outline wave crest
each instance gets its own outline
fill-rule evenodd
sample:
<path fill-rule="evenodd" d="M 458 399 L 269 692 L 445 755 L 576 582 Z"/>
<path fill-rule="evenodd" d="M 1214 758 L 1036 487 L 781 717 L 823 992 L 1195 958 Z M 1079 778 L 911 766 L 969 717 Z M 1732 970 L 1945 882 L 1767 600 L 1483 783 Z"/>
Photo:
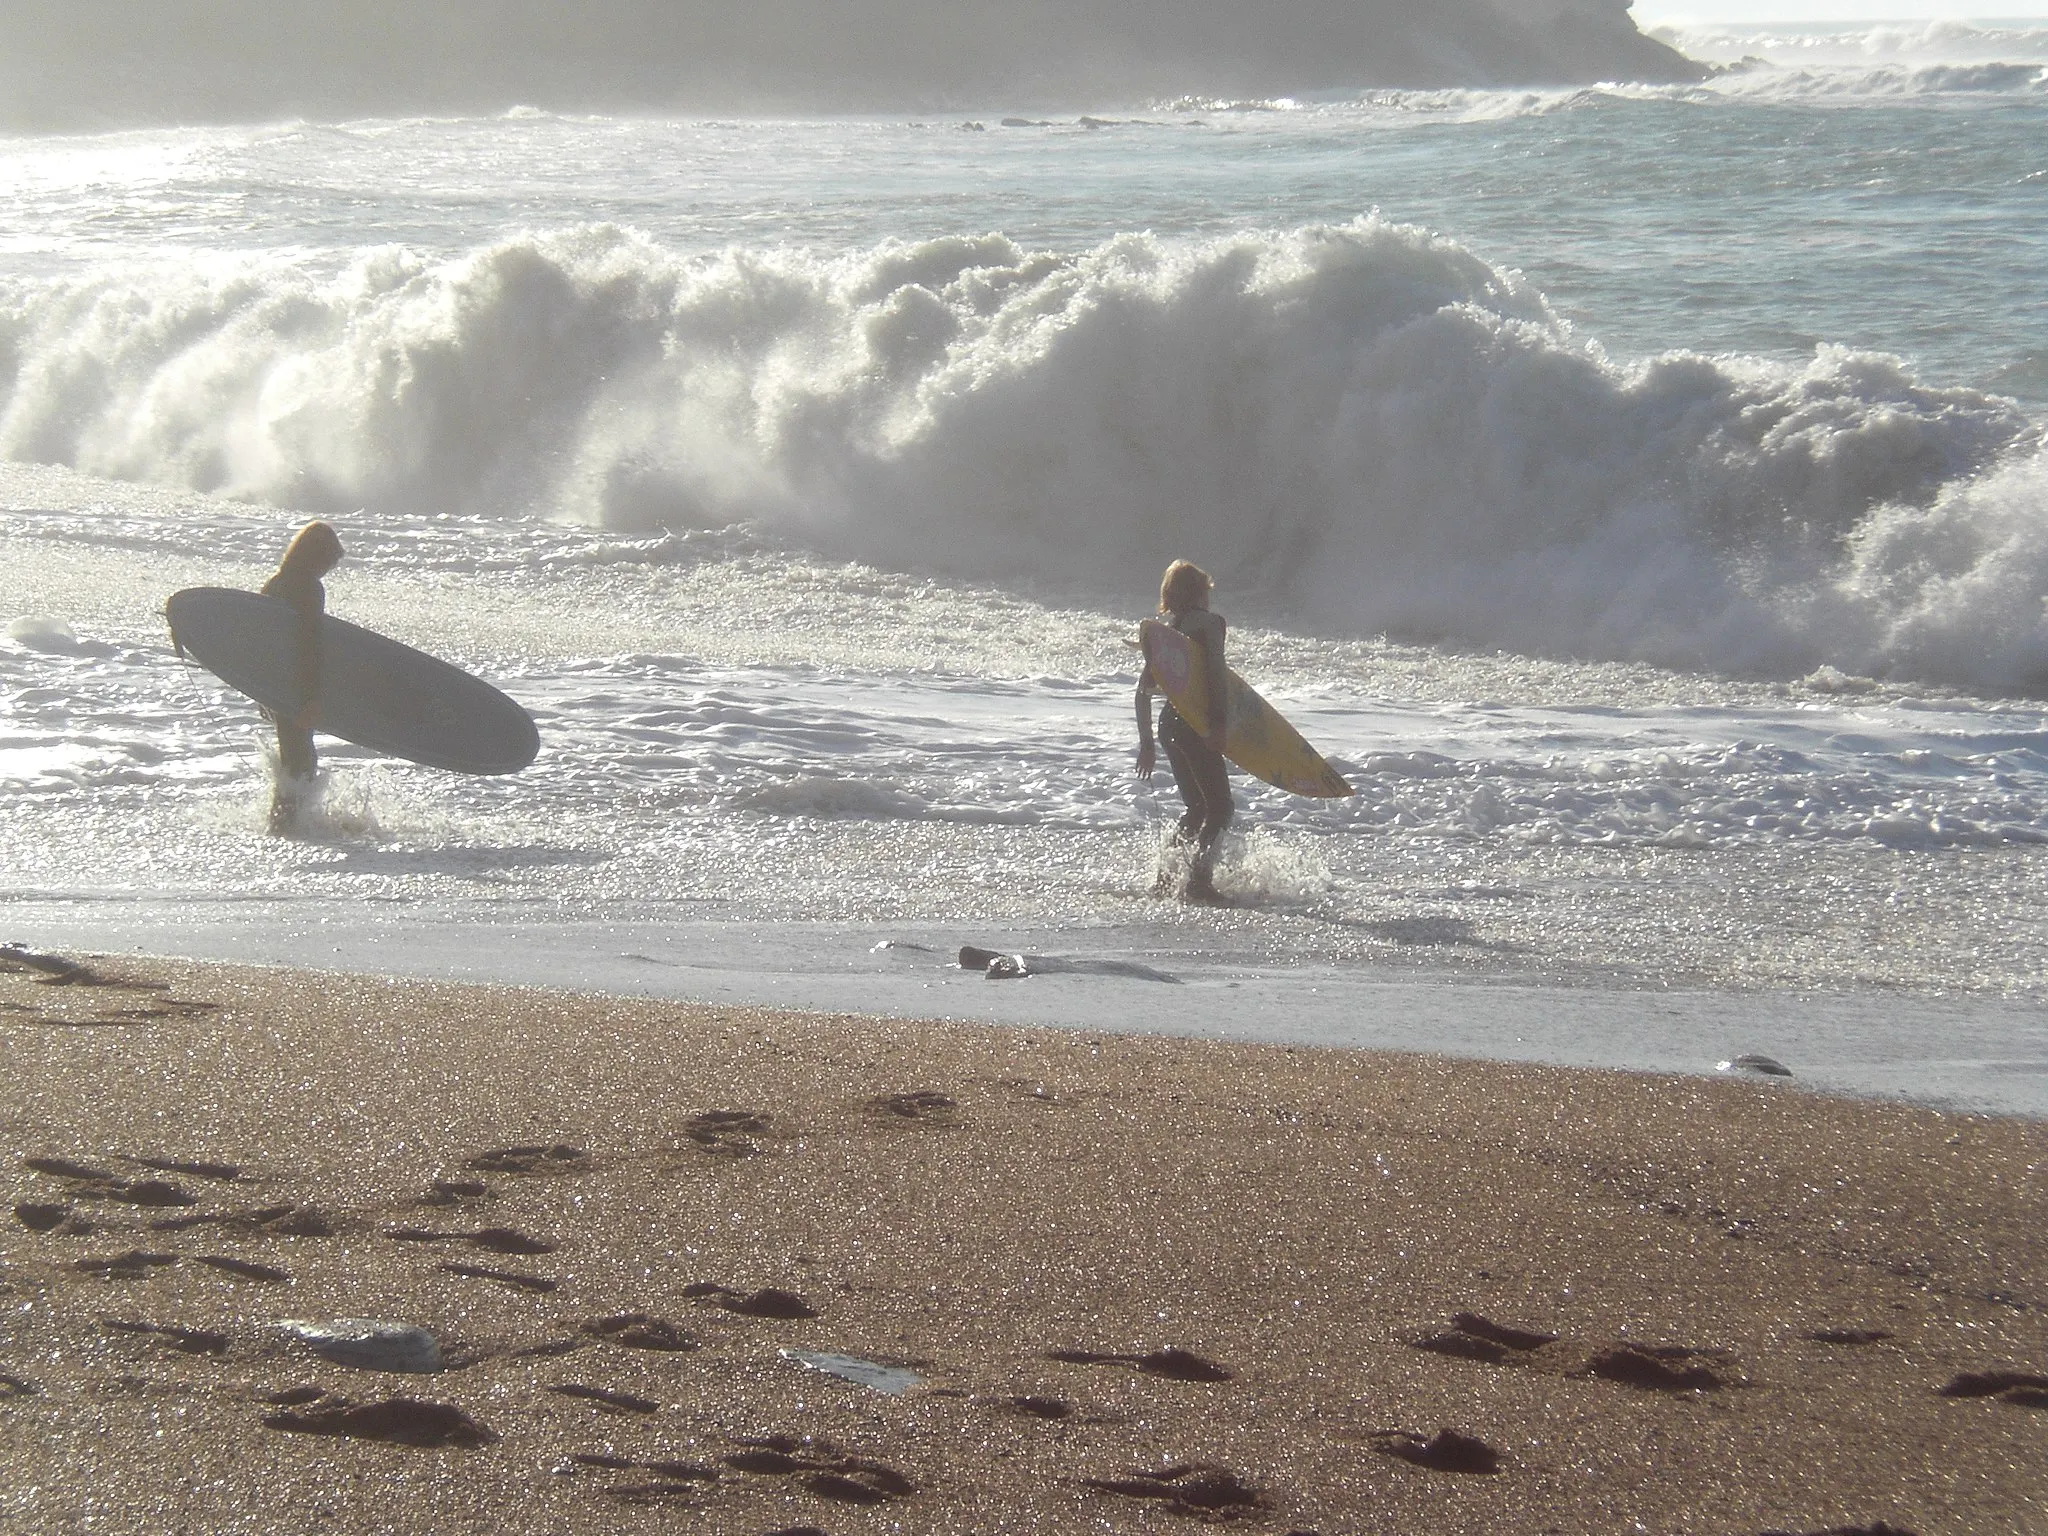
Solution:
<path fill-rule="evenodd" d="M 606 225 L 510 241 L 446 264 L 383 250 L 327 280 L 278 264 L 122 269 L 7 292 L 0 308 L 0 454 L 321 510 L 538 514 L 640 533 L 748 523 L 766 535 L 864 561 L 1089 591 L 1146 590 L 1167 558 L 1186 553 L 1308 626 L 1799 677 L 1823 666 L 2002 690 L 2048 687 L 2048 554 L 2039 431 L 2009 399 L 1919 383 L 1896 358 L 1825 347 L 1804 366 L 1673 353 L 1622 366 L 1578 338 L 1516 277 L 1425 231 L 1371 220 L 1190 242 L 1126 234 L 1076 256 L 1027 251 L 998 235 L 897 244 L 837 256 L 748 248 L 686 259 Z"/>

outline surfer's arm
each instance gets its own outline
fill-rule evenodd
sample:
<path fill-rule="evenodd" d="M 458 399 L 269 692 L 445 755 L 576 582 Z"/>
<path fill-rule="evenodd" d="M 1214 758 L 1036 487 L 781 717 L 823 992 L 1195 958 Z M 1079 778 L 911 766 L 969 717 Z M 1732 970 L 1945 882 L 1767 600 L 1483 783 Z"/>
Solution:
<path fill-rule="evenodd" d="M 1225 655 L 1226 624 L 1222 616 L 1210 613 L 1203 622 L 1201 638 L 1205 655 L 1204 678 L 1209 728 L 1204 734 L 1204 741 L 1217 752 L 1222 752 L 1227 732 L 1227 663 Z"/>
<path fill-rule="evenodd" d="M 1139 779 L 1150 780 L 1156 761 L 1152 702 L 1155 691 L 1148 668 L 1141 672 L 1135 696 L 1135 708 L 1139 739 L 1136 769 Z"/>

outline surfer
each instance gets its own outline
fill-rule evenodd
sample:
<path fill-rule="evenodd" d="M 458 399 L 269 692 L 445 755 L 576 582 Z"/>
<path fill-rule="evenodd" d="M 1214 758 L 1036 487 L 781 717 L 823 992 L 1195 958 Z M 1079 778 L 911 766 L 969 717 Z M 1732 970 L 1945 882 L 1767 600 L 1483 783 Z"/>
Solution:
<path fill-rule="evenodd" d="M 1187 560 L 1176 560 L 1167 568 L 1161 584 L 1158 611 L 1166 623 L 1202 647 L 1209 720 L 1215 723 L 1207 734 L 1196 732 L 1169 702 L 1159 712 L 1158 734 L 1186 809 L 1176 825 L 1171 846 L 1193 850 L 1183 896 L 1200 903 L 1219 900 L 1212 876 L 1219 842 L 1235 811 L 1222 750 L 1226 715 L 1225 620 L 1209 608 L 1212 585 L 1209 575 Z M 1161 691 L 1148 666 L 1141 671 L 1135 699 L 1139 739 L 1136 770 L 1140 779 L 1150 781 L 1156 761 L 1151 698 Z M 1162 866 L 1153 894 L 1165 894 L 1170 887 L 1170 873 Z"/>
<path fill-rule="evenodd" d="M 266 710 L 276 727 L 278 742 L 278 766 L 269 818 L 269 830 L 274 834 L 289 834 L 296 826 L 303 804 L 313 796 L 317 773 L 317 757 L 311 725 L 318 711 L 321 664 L 321 621 L 326 606 L 323 579 L 341 560 L 345 551 L 333 526 L 318 520 L 309 523 L 293 537 L 276 572 L 260 588 L 263 594 L 284 599 L 297 611 L 300 620 L 297 649 L 299 689 L 305 702 L 293 716 Z"/>

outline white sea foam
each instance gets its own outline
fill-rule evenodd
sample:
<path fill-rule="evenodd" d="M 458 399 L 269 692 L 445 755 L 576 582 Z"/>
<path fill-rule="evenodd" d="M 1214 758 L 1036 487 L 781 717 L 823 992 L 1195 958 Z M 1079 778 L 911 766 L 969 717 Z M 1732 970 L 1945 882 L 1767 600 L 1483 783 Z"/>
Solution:
<path fill-rule="evenodd" d="M 2048 26 L 2023 20 L 2000 22 L 1943 19 L 1939 20 L 1828 24 L 1791 22 L 1775 25 L 1736 22 L 1676 24 L 1652 28 L 1653 35 L 1694 57 L 1713 63 L 1756 58 L 1774 63 L 1855 69 L 1877 62 L 1935 65 L 2017 61 L 2048 62 Z"/>
<path fill-rule="evenodd" d="M 2027 595 L 2048 583 L 2038 428 L 2009 399 L 1920 383 L 1897 359 L 1825 346 L 1805 365 L 1673 353 L 1622 366 L 1579 340 L 1519 278 L 1421 230 L 1371 220 L 1183 242 L 1126 234 L 1072 257 L 1026 250 L 999 236 L 892 243 L 837 257 L 778 247 L 685 257 L 605 225 L 509 241 L 446 263 L 383 249 L 327 280 L 275 260 L 122 266 L 11 291 L 0 334 L 12 367 L 0 398 L 0 453 L 325 512 L 542 514 L 627 534 L 569 559 L 672 561 L 729 524 L 845 558 L 989 579 L 1020 569 L 1081 592 L 1144 583 L 1171 555 L 1197 547 L 1235 589 L 1268 595 L 1314 626 L 1789 676 L 1827 666 L 1998 690 L 2035 690 L 2048 681 L 2048 628 Z"/>
<path fill-rule="evenodd" d="M 1699 90 L 1738 97 L 1856 100 L 1950 95 L 2038 95 L 2048 91 L 2048 27 L 2021 21 L 1999 23 L 1942 20 L 1877 24 L 1814 25 L 1696 24 L 1655 28 L 1654 36 L 1725 71 Z"/>

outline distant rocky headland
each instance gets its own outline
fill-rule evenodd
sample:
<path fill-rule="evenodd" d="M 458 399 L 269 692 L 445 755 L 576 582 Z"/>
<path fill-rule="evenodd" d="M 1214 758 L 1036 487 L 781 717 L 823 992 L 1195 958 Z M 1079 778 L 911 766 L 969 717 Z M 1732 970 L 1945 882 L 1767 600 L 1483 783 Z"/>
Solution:
<path fill-rule="evenodd" d="M 1032 0 L 586 0 L 196 0 L 140 5 L 129 0 L 0 0 L 0 129 L 17 132 L 87 131 L 129 126 L 503 110 L 517 105 L 592 112 L 804 112 L 1106 107 L 1181 97 L 1271 97 L 1379 86 L 1538 85 L 1612 80 L 1669 81 L 1701 77 L 1701 66 L 1638 31 L 1623 0 Z"/>

